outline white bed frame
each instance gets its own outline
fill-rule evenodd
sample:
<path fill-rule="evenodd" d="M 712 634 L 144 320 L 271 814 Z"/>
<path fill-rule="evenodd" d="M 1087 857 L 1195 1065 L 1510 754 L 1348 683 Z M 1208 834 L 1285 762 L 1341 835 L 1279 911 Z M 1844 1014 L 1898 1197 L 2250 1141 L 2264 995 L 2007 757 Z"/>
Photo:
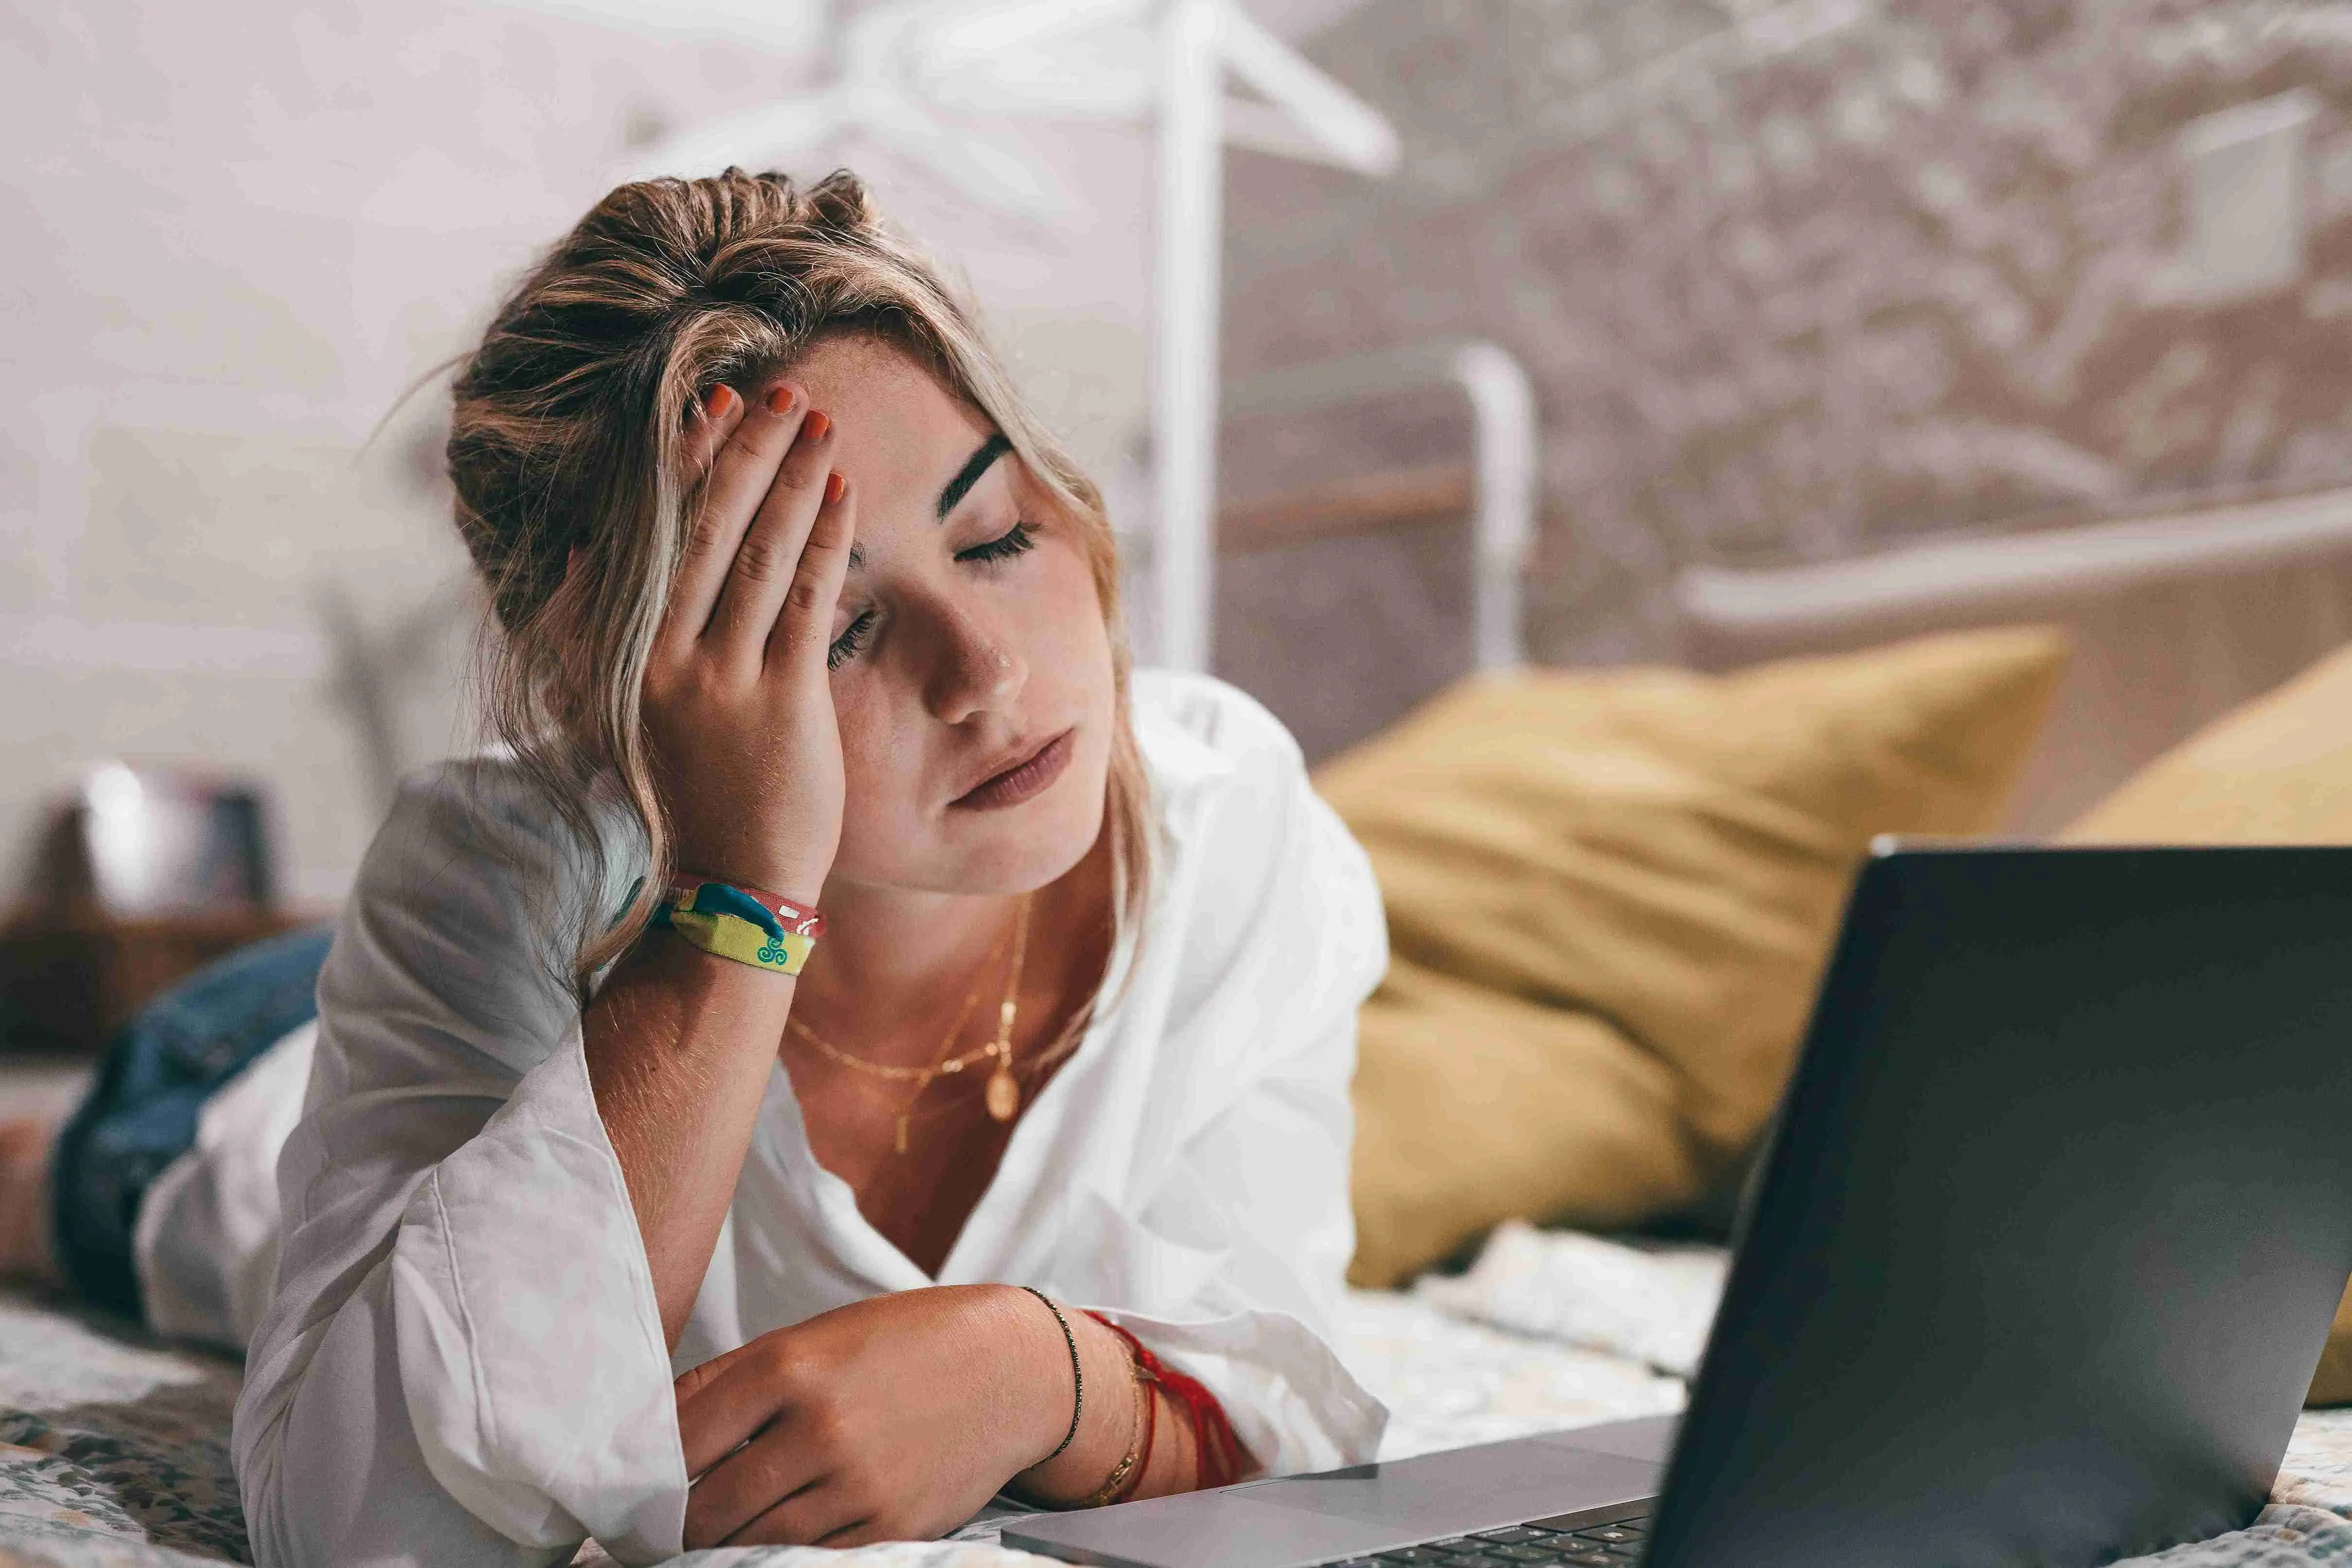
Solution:
<path fill-rule="evenodd" d="M 2021 779 L 2006 826 L 2027 836 L 2060 827 L 2191 731 L 2290 677 L 2352 637 L 2352 489 L 2266 499 L 2190 498 L 2162 512 L 2129 518 L 2064 521 L 1972 537 L 1940 539 L 1853 560 L 1759 572 L 1695 566 L 1674 583 L 1682 656 L 1699 668 L 1726 668 L 1769 658 L 1845 649 L 1935 630 L 2037 621 L 2064 626 L 2074 640 L 2074 656 L 2038 749 Z"/>
<path fill-rule="evenodd" d="M 2075 655 L 2004 826 L 2024 836 L 2057 829 L 2188 733 L 2352 640 L 2352 489 L 2286 496 L 2193 495 L 2128 516 L 2053 516 L 1967 535 L 1947 534 L 1861 557 L 1758 570 L 1693 565 L 1673 581 L 1675 652 L 1691 666 L 1721 670 L 1778 657 L 1841 651 L 1943 629 L 2029 622 L 2062 625 L 2073 637 Z M 1307 412 L 1401 391 L 1451 384 L 1465 395 L 1474 416 L 1471 462 L 1368 475 L 1227 506 L 1219 512 L 1219 549 L 1232 553 L 1413 523 L 1468 521 L 1475 560 L 1475 654 L 1480 668 L 1509 667 L 1526 658 L 1520 584 L 1536 533 L 1539 437 L 1527 374 L 1505 349 L 1480 340 L 1447 341 L 1279 372 L 1227 387 L 1223 402 L 1227 417 Z"/>
<path fill-rule="evenodd" d="M 1268 416 L 1338 407 L 1352 401 L 1432 387 L 1452 387 L 1465 397 L 1472 416 L 1473 454 L 1468 469 L 1444 468 L 1383 475 L 1353 484 L 1321 487 L 1220 512 L 1220 550 L 1230 552 L 1469 511 L 1475 563 L 1472 609 L 1478 668 L 1510 668 L 1526 660 L 1521 585 L 1536 531 L 1539 437 L 1531 384 L 1517 358 L 1486 339 L 1441 339 L 1409 347 L 1290 368 L 1230 384 L 1221 395 L 1222 418 Z"/>

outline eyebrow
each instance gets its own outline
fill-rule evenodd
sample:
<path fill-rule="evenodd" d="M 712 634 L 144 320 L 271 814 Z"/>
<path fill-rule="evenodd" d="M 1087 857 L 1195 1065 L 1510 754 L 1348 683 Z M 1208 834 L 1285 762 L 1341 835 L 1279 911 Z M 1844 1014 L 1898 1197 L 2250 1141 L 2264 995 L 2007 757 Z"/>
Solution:
<path fill-rule="evenodd" d="M 944 520 L 999 458 L 1012 449 L 1012 445 L 1002 433 L 995 433 L 984 441 L 939 494 L 936 510 L 937 518 Z"/>

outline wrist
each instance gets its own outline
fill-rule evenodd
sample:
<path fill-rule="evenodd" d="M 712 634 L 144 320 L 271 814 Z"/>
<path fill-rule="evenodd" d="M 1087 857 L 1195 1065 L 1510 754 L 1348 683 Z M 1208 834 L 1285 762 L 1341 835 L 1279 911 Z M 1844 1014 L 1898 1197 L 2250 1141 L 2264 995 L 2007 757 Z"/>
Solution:
<path fill-rule="evenodd" d="M 827 873 L 822 868 L 812 869 L 793 867 L 771 868 L 753 879 L 751 885 L 812 910 L 817 908 Z"/>
<path fill-rule="evenodd" d="M 1019 1453 L 1023 1475 L 1033 1474 L 1068 1458 L 1070 1449 L 1077 1446 L 1083 1415 L 1092 1405 L 1091 1379 L 1086 1379 L 1076 1310 L 1019 1286 L 998 1287 L 1019 1331 L 1018 1387 L 1025 1396 L 1019 1403 L 1024 1413 Z"/>
<path fill-rule="evenodd" d="M 812 909 L 816 908 L 827 870 L 804 861 L 779 861 L 769 858 L 723 851 L 705 853 L 681 846 L 676 856 L 672 877 L 723 883 L 750 891 L 772 895 Z"/>

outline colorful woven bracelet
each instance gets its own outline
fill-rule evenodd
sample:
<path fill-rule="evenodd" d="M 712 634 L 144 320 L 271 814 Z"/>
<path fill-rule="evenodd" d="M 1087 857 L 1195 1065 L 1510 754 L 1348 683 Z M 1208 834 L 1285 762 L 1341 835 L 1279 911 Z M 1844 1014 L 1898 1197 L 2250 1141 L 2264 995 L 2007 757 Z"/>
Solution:
<path fill-rule="evenodd" d="M 708 889 L 738 895 L 767 912 L 784 931 L 814 939 L 824 934 L 825 924 L 824 917 L 815 909 L 762 890 L 683 872 L 669 879 L 665 896 L 672 901 L 686 900 L 699 889 Z"/>
<path fill-rule="evenodd" d="M 671 880 L 666 900 L 656 908 L 651 923 L 667 927 L 701 950 L 722 958 L 789 975 L 798 975 L 824 927 L 823 918 L 816 910 L 759 890 L 684 877 Z"/>

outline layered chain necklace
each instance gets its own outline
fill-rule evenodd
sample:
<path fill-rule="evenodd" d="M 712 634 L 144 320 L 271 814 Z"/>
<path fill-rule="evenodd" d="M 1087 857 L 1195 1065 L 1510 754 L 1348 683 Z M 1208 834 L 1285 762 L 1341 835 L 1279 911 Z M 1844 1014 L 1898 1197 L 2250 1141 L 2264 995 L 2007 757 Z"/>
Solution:
<path fill-rule="evenodd" d="M 994 1064 L 984 1087 L 983 1100 L 990 1118 L 1002 1124 L 1013 1121 L 1021 1108 L 1021 1087 L 1012 1069 L 1012 1037 L 1017 1018 L 1019 986 L 1024 966 L 1032 896 L 1024 892 L 1019 900 L 1012 938 L 1012 958 L 993 1037 L 987 1044 L 958 1055 L 949 1056 L 978 1005 L 981 989 L 977 984 L 967 995 L 940 1045 L 939 1057 L 929 1066 L 917 1068 L 874 1063 L 833 1045 L 795 1017 L 787 1017 L 787 1028 L 835 1065 L 886 1081 L 916 1085 L 896 1119 L 894 1152 L 908 1152 L 909 1122 L 914 1108 L 936 1079 L 958 1076 L 982 1060 L 993 1058 Z M 982 964 L 983 974 L 1002 948 L 1002 941 Z"/>

